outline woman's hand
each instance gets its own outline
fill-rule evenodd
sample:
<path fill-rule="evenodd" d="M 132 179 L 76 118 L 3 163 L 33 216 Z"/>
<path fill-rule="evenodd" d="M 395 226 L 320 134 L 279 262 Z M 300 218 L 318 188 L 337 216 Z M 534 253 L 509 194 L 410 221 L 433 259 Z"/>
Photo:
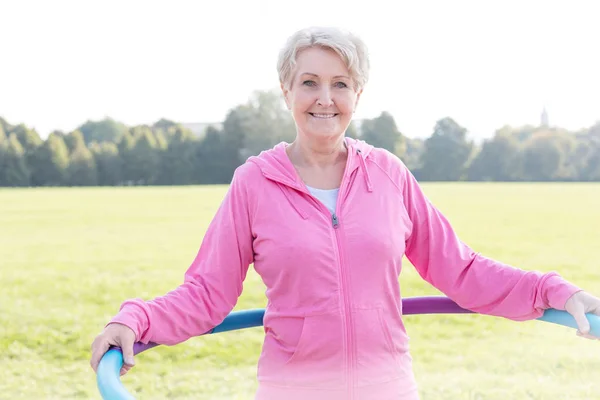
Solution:
<path fill-rule="evenodd" d="M 600 337 L 594 336 L 590 334 L 590 324 L 585 314 L 590 313 L 600 316 L 600 299 L 584 291 L 578 291 L 571 296 L 567 301 L 564 309 L 574 317 L 578 327 L 577 335 L 589 339 L 599 340 Z"/>
<path fill-rule="evenodd" d="M 120 371 L 121 376 L 127 373 L 135 364 L 133 350 L 135 338 L 135 333 L 128 327 L 124 325 L 116 323 L 111 323 L 105 328 L 103 332 L 96 337 L 92 344 L 92 355 L 90 363 L 92 368 L 96 372 L 101 359 L 111 346 L 115 346 L 120 347 L 123 353 L 124 364 Z"/>

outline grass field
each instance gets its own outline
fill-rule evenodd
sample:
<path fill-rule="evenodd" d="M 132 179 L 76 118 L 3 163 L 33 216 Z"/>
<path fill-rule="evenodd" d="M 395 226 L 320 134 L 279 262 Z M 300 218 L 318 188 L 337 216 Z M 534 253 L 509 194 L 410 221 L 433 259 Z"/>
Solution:
<path fill-rule="evenodd" d="M 225 186 L 201 187 L 52 189 L 0 190 L 0 399 L 31 399 L 100 398 L 95 385 L 95 377 L 89 365 L 89 350 L 92 340 L 125 299 L 133 297 L 152 298 L 178 286 L 225 191 Z M 600 343 L 575 337 L 575 330 L 537 321 L 519 323 L 478 315 L 456 315 L 448 316 L 406 316 L 416 371 L 422 399 L 591 399 L 600 397 Z M 428 195 L 449 218 L 464 241 L 483 254 L 526 269 L 553 270 L 600 296 L 600 184 L 423 184 Z M 263 334 L 260 327 L 194 339 L 174 347 L 160 347 L 136 356 L 137 365 L 122 381 L 140 399 L 251 399 L 255 388 L 255 369 Z M 438 294 L 407 263 L 400 280 L 404 296 Z M 251 270 L 237 309 L 265 306 L 262 282 Z"/>

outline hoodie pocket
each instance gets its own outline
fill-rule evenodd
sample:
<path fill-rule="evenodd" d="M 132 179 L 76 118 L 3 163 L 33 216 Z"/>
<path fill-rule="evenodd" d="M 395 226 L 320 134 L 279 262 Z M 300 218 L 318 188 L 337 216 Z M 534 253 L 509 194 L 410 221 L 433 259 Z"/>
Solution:
<path fill-rule="evenodd" d="M 376 384 L 396 379 L 400 377 L 401 365 L 400 365 L 402 358 L 394 345 L 394 341 L 388 324 L 381 308 L 371 308 L 369 309 L 357 309 L 353 310 L 355 332 L 357 376 L 359 385 L 365 385 Z"/>
<path fill-rule="evenodd" d="M 327 387 L 334 388 L 343 386 L 344 370 L 344 354 L 342 321 L 340 313 L 329 313 L 318 315 L 310 315 L 302 317 L 275 317 L 269 323 L 259 366 L 259 380 L 291 386 L 312 387 Z"/>

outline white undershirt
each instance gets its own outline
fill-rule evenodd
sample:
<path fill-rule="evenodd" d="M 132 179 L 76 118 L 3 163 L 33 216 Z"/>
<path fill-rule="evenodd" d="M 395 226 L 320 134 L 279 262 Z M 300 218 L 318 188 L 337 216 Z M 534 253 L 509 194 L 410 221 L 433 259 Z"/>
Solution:
<path fill-rule="evenodd" d="M 307 186 L 307 187 L 311 194 L 323 203 L 329 210 L 334 215 L 339 191 L 339 189 L 332 189 L 326 190 L 322 189 L 318 189 Z"/>

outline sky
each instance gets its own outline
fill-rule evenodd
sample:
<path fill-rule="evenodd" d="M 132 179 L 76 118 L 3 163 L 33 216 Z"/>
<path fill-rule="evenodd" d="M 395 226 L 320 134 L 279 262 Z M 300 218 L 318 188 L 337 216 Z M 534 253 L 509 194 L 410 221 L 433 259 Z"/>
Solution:
<path fill-rule="evenodd" d="M 231 108 L 246 101 L 253 91 L 279 88 L 276 67 L 278 51 L 293 31 L 312 25 L 332 25 L 351 30 L 365 40 L 370 52 L 371 78 L 361 98 L 355 118 L 372 118 L 384 111 L 392 113 L 401 132 L 410 137 L 429 137 L 437 120 L 449 115 L 468 130 L 471 138 L 491 137 L 495 130 L 505 125 L 539 124 L 542 109 L 546 106 L 551 124 L 574 130 L 592 126 L 600 117 L 600 35 L 597 30 L 600 1 L 507 0 L 497 1 L 381 1 L 377 0 L 279 1 L 133 1 L 63 1 L 0 0 L 0 116 L 13 124 L 23 123 L 37 130 L 44 139 L 55 128 L 69 132 L 88 120 L 100 120 L 107 116 L 129 125 L 152 124 L 162 117 L 180 122 L 220 122 Z"/>

